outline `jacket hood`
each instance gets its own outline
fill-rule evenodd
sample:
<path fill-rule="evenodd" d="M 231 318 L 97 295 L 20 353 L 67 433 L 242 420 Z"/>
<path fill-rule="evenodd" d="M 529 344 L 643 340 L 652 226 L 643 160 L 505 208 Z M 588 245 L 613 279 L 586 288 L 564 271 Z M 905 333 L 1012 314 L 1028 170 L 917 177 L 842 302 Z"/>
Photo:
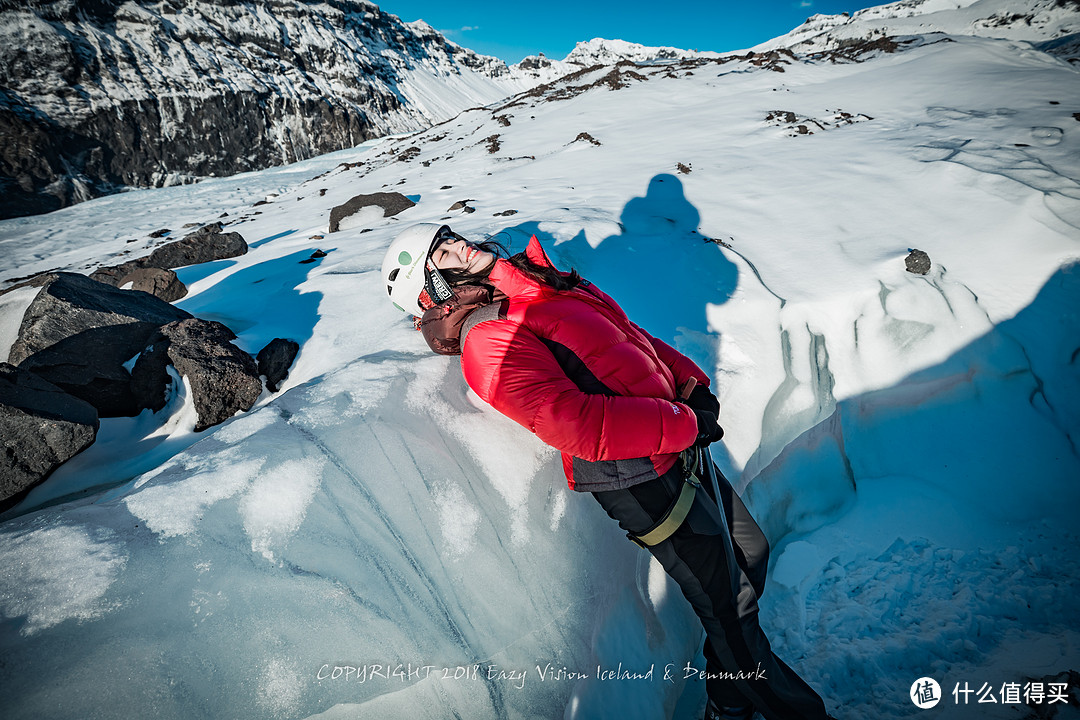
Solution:
<path fill-rule="evenodd" d="M 429 346 L 434 352 L 444 355 L 457 355 L 461 353 L 460 336 L 462 326 L 470 313 L 482 306 L 503 298 L 502 294 L 489 286 L 477 285 L 461 285 L 453 288 L 454 295 L 451 299 L 439 305 L 429 308 L 417 322 L 417 326 Z"/>

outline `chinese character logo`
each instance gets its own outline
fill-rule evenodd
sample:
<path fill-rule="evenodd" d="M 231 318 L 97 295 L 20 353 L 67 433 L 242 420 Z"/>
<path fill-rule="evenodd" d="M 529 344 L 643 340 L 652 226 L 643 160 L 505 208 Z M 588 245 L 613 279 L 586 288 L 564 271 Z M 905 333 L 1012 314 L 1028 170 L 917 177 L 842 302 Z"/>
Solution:
<path fill-rule="evenodd" d="M 937 705 L 941 698 L 941 690 L 939 684 L 933 678 L 927 677 L 922 677 L 915 681 L 911 687 L 910 694 L 913 703 L 921 709 L 928 709 Z"/>

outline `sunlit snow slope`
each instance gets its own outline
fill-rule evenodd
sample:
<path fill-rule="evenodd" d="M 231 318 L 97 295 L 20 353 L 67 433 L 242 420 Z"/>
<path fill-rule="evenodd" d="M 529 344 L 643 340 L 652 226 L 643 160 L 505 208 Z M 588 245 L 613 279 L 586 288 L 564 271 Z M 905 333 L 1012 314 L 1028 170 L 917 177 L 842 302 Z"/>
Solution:
<path fill-rule="evenodd" d="M 444 221 L 468 237 L 497 236 L 517 249 L 535 232 L 561 267 L 573 266 L 616 298 L 638 323 L 692 357 L 713 375 L 727 434 L 715 453 L 775 545 L 762 617 L 779 655 L 805 675 L 838 718 L 904 718 L 920 712 L 907 697 L 915 678 L 934 676 L 945 691 L 940 718 L 1013 718 L 1018 705 L 954 705 L 953 684 L 1050 682 L 1080 668 L 1077 536 L 1080 418 L 1080 76 L 1074 68 L 1021 42 L 957 37 L 912 43 L 850 63 L 774 58 L 695 60 L 588 72 L 404 138 L 259 174 L 98 199 L 49 215 L 0 223 L 5 278 L 60 266 L 83 271 L 150 244 L 149 231 L 228 215 L 253 248 L 243 257 L 179 271 L 192 292 L 178 305 L 231 326 L 252 353 L 274 336 L 293 337 L 303 348 L 282 391 L 216 429 L 194 436 L 183 389 L 159 416 L 103 421 L 99 441 L 30 495 L 0 526 L 0 672 L 7 718 L 112 716 L 288 718 L 698 718 L 704 703 L 703 682 L 682 680 L 681 667 L 698 662 L 701 637 L 685 603 L 648 556 L 629 543 L 590 497 L 567 491 L 555 454 L 477 400 L 464 385 L 456 360 L 432 356 L 408 320 L 389 304 L 377 269 L 389 240 L 411 222 Z M 393 219 L 367 217 L 328 235 L 329 209 L 358 193 L 393 190 L 418 202 Z M 934 265 L 926 277 L 904 271 L 911 248 L 927 251 Z M 620 665 L 652 679 L 599 680 L 595 671 Z M 461 199 L 475 212 L 446 210 Z M 318 248 L 329 255 L 301 265 Z"/>
<path fill-rule="evenodd" d="M 836 15 L 815 14 L 790 32 L 754 47 L 758 51 L 784 47 L 803 53 L 836 48 L 856 41 L 886 36 L 923 35 L 934 33 L 965 36 L 976 36 L 1045 43 L 1056 52 L 1055 41 L 1065 40 L 1073 45 L 1073 58 L 1080 27 L 1080 14 L 1075 0 L 901 0 L 851 13 Z"/>

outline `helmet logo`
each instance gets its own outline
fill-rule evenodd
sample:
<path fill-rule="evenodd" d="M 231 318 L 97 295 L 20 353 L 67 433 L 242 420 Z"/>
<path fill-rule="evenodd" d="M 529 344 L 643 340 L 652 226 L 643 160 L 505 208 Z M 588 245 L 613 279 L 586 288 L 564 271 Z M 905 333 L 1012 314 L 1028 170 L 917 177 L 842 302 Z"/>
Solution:
<path fill-rule="evenodd" d="M 423 313 L 424 308 L 420 303 L 420 297 L 429 281 L 425 269 L 426 261 L 430 255 L 432 244 L 439 234 L 449 228 L 432 223 L 419 223 L 404 230 L 396 236 L 384 254 L 381 268 L 381 272 L 391 300 L 395 305 L 417 316 Z"/>

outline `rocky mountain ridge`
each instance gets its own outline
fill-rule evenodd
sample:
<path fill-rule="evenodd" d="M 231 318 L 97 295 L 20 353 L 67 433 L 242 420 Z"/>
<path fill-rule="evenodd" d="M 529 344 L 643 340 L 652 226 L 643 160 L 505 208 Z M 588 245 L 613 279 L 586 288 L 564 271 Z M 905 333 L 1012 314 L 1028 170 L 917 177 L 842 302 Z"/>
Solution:
<path fill-rule="evenodd" d="M 299 160 L 389 134 L 419 129 L 474 105 L 489 103 L 524 87 L 499 59 L 479 55 L 454 44 L 422 22 L 407 23 L 362 0 L 275 0 L 255 6 L 234 2 L 212 3 L 201 0 L 41 0 L 25 3 L 0 1 L 0 185 L 0 218 L 40 213 L 126 187 L 153 187 L 192 181 L 199 176 L 223 176 Z"/>
<path fill-rule="evenodd" d="M 550 82 L 568 74 L 597 65 L 614 65 L 620 62 L 630 62 L 648 64 L 702 58 L 722 58 L 722 53 L 687 50 L 667 46 L 653 47 L 615 39 L 594 38 L 588 41 L 578 42 L 573 50 L 561 61 L 548 58 L 542 53 L 527 57 L 509 68 L 512 74 L 532 78 L 540 82 Z"/>
<path fill-rule="evenodd" d="M 988 37 L 1030 42 L 1073 63 L 1080 62 L 1080 54 L 1075 50 L 1080 33 L 1080 0 L 902 0 L 850 13 L 835 15 L 816 14 L 788 33 L 751 48 L 758 52 L 786 48 L 801 54 L 835 49 L 843 45 L 884 36 L 928 35 L 934 33 Z"/>

